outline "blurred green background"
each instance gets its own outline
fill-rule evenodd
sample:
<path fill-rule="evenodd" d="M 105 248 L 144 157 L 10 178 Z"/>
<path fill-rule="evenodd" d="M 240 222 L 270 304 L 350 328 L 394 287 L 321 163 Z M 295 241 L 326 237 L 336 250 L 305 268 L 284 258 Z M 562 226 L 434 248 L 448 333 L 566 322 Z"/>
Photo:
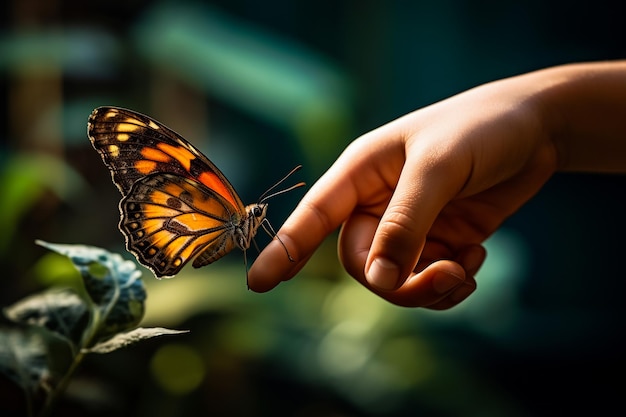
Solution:
<path fill-rule="evenodd" d="M 74 279 L 66 261 L 34 245 L 34 239 L 101 246 L 133 259 L 123 248 L 123 237 L 117 229 L 119 193 L 86 136 L 86 120 L 94 106 L 119 105 L 149 114 L 182 134 L 207 154 L 232 181 L 245 202 L 251 202 L 293 166 L 303 164 L 302 178 L 311 185 L 352 139 L 400 115 L 487 81 L 566 62 L 626 58 L 625 2 L 604 0 L 577 4 L 564 1 L 429 0 L 417 1 L 145 1 L 11 0 L 3 3 L 0 38 L 0 300 L 4 306 L 38 289 Z M 564 415 L 571 412 L 600 414 L 624 403 L 620 382 L 624 369 L 624 292 L 625 177 L 558 175 L 487 243 L 490 257 L 478 276 L 479 290 L 459 307 L 443 312 L 399 308 L 378 299 L 350 279 L 337 263 L 334 237 L 328 240 L 298 277 L 267 294 L 247 292 L 242 254 L 232 254 L 206 269 L 187 268 L 174 280 L 158 281 L 144 268 L 149 297 L 144 324 L 192 330 L 188 335 L 153 340 L 104 356 L 90 357 L 70 387 L 59 415 L 176 416 L 511 416 Z M 271 201 L 269 218 L 277 229 L 303 193 L 300 189 Z M 10 413 L 20 408 L 21 399 L 6 392 L 0 395 L 0 409 Z"/>

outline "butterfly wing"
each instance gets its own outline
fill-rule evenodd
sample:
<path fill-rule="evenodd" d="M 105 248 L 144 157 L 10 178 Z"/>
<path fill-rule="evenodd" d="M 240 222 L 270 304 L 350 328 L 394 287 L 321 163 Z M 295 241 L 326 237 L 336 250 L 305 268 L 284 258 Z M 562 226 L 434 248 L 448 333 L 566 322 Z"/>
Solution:
<path fill-rule="evenodd" d="M 245 207 L 232 186 L 218 168 L 204 155 L 178 134 L 157 121 L 145 115 L 126 109 L 114 107 L 98 107 L 90 115 L 88 125 L 88 137 L 110 171 L 114 182 L 123 196 L 119 206 L 121 215 L 119 226 L 126 239 L 126 248 L 158 277 L 176 275 L 188 261 L 195 258 L 193 265 L 199 267 L 214 262 L 236 247 L 235 235 L 242 218 L 247 215 Z"/>
<path fill-rule="evenodd" d="M 181 136 L 154 119 L 131 110 L 108 106 L 96 108 L 89 117 L 88 134 L 92 144 L 101 156 L 104 162 L 111 172 L 113 181 L 124 197 L 129 193 L 134 183 L 139 179 L 155 173 L 171 173 L 198 181 L 230 203 L 242 216 L 245 212 L 244 205 L 232 186 L 219 169 L 205 156 Z"/>
<path fill-rule="evenodd" d="M 158 277 L 169 277 L 177 274 L 187 262 L 202 253 L 194 263 L 194 267 L 206 265 L 222 257 L 236 246 L 234 239 L 235 230 L 242 217 L 227 200 L 201 183 L 179 175 L 163 173 L 157 173 L 138 179 L 120 203 L 121 218 L 119 227 L 126 236 L 126 248 L 131 252 Z"/>

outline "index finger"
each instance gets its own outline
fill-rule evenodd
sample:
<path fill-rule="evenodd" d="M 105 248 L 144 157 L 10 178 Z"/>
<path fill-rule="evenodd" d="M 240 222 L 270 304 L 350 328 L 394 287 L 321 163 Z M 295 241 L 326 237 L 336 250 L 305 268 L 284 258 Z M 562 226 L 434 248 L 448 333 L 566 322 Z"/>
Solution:
<path fill-rule="evenodd" d="M 248 287 L 255 292 L 263 292 L 268 291 L 283 281 L 291 278 L 301 269 L 322 241 L 344 221 L 355 207 L 357 199 L 357 193 L 348 176 L 340 172 L 340 159 L 314 184 L 279 230 L 277 236 L 285 246 L 275 239 L 261 252 L 248 272 Z M 285 247 L 294 261 L 290 261 L 285 251 Z"/>

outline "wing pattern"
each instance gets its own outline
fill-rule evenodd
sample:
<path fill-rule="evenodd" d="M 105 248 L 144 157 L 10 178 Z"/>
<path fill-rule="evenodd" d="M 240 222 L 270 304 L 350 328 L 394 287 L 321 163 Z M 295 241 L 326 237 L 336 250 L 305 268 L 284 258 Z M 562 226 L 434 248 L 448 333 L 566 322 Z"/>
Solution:
<path fill-rule="evenodd" d="M 133 253 L 141 263 L 147 266 L 158 276 L 175 276 L 185 264 L 202 252 L 211 253 L 216 260 L 234 248 L 235 242 L 233 238 L 242 219 L 239 213 L 232 210 L 232 205 L 216 193 L 194 180 L 171 174 L 152 174 L 137 181 L 133 186 L 130 193 L 122 199 L 120 206 L 121 218 L 119 226 L 126 237 L 127 249 Z"/>

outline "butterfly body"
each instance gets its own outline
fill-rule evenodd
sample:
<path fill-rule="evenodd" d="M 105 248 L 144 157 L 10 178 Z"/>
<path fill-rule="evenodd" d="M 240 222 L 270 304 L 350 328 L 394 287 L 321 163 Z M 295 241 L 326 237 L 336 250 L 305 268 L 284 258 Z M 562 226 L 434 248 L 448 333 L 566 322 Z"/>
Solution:
<path fill-rule="evenodd" d="M 186 263 L 193 259 L 192 265 L 197 268 L 216 261 L 236 247 L 246 252 L 258 230 L 266 220 L 267 204 L 262 202 L 245 206 L 228 180 L 210 160 L 178 134 L 147 116 L 125 109 L 113 107 L 98 107 L 89 117 L 88 136 L 111 173 L 113 181 L 121 192 L 119 228 L 125 236 L 127 249 L 158 277 L 170 277 L 176 275 Z"/>

